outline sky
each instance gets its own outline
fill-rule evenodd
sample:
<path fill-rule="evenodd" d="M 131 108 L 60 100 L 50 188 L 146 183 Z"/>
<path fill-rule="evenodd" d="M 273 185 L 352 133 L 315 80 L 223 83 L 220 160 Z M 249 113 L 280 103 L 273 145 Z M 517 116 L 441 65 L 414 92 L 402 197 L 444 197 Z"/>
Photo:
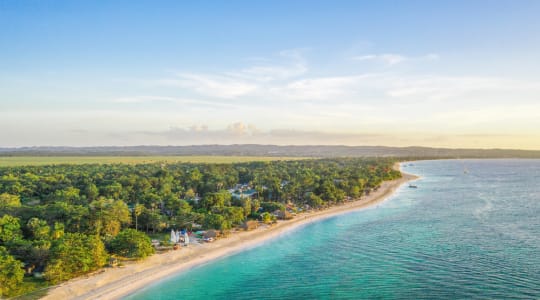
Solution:
<path fill-rule="evenodd" d="M 427 146 L 434 147 L 540 149 L 540 1 L 531 0 L 509 1 L 313 1 L 106 1 L 0 0 L 0 147 L 46 146 L 170 145 L 216 144 L 341 145 Z"/>

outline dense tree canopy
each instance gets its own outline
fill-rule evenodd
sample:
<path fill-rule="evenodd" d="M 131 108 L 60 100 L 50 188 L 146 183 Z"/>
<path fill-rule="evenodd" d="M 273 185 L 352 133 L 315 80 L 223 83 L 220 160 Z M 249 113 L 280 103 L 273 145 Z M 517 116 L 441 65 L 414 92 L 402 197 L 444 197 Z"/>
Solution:
<path fill-rule="evenodd" d="M 104 245 L 114 254 L 129 257 L 143 258 L 153 253 L 147 233 L 155 233 L 184 228 L 195 228 L 227 230 L 240 225 L 249 219 L 272 223 L 276 218 L 276 212 L 284 213 L 328 206 L 362 196 L 377 188 L 383 181 L 399 177 L 400 173 L 392 169 L 393 161 L 388 159 L 342 158 L 332 159 L 258 162 L 227 164 L 158 163 L 134 165 L 122 164 L 109 164 L 30 166 L 0 168 L 0 246 L 2 250 L 2 263 L 7 264 L 4 270 L 14 273 L 15 286 L 19 280 L 19 271 L 13 271 L 23 263 L 28 272 L 44 272 L 47 282 L 57 283 L 104 266 L 109 254 Z"/>
<path fill-rule="evenodd" d="M 54 243 L 53 247 L 51 248 L 50 261 L 45 270 L 45 275 L 48 280 L 53 283 L 57 283 L 74 277 L 97 269 L 105 265 L 108 256 L 103 243 L 98 236 L 90 236 L 78 233 L 68 233 Z"/>
<path fill-rule="evenodd" d="M 112 253 L 125 257 L 142 259 L 154 253 L 154 249 L 148 236 L 142 232 L 132 229 L 125 229 L 118 234 L 110 243 L 110 248 Z"/>

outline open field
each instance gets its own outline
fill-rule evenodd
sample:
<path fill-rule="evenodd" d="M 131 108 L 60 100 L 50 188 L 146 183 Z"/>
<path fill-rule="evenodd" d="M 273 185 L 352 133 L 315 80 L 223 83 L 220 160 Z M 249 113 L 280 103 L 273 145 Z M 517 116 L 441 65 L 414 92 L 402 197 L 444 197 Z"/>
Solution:
<path fill-rule="evenodd" d="M 40 165 L 67 164 L 111 164 L 116 163 L 137 164 L 161 162 L 172 163 L 184 162 L 203 163 L 234 163 L 239 162 L 262 161 L 289 160 L 293 160 L 304 159 L 297 157 L 275 157 L 253 156 L 8 156 L 0 157 L 0 167 L 22 166 L 31 165 L 35 166 Z"/>

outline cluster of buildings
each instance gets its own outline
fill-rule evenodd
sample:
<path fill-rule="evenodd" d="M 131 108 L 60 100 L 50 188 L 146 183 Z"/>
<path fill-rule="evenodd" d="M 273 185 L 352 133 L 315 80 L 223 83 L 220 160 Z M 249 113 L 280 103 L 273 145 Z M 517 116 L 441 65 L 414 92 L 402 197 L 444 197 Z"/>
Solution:
<path fill-rule="evenodd" d="M 231 195 L 233 199 L 254 198 L 258 197 L 258 192 L 248 184 L 238 184 L 232 188 L 228 190 Z M 264 186 L 263 189 L 265 188 Z"/>

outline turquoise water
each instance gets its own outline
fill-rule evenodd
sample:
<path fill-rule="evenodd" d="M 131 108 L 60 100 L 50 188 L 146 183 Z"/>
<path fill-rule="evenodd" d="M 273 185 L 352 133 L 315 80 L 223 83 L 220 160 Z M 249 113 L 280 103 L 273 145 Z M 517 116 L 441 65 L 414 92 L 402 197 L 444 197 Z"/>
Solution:
<path fill-rule="evenodd" d="M 255 248 L 208 264 L 150 286 L 128 299 L 379 299 L 540 299 L 540 160 L 448 160 L 415 162 L 404 166 L 403 170 L 422 176 L 416 183 L 419 189 L 403 187 L 387 201 L 373 208 L 343 215 L 305 226 Z"/>

